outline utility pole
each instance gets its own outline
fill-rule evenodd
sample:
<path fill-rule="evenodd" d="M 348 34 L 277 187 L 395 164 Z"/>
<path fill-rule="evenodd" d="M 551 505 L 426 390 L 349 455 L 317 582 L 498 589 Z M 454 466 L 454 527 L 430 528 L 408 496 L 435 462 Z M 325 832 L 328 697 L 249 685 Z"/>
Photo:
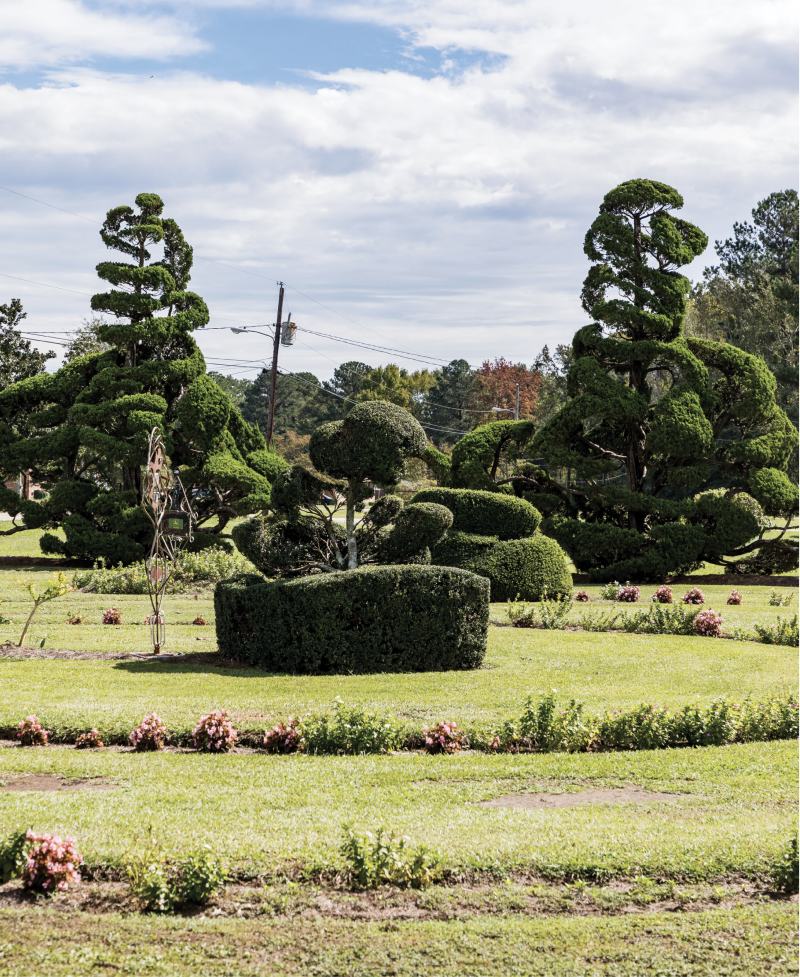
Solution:
<path fill-rule="evenodd" d="M 514 413 L 515 421 L 519 421 L 519 390 L 520 386 L 518 382 L 516 384 L 515 409 Z"/>
<path fill-rule="evenodd" d="M 273 439 L 278 360 L 282 323 L 282 310 L 284 295 L 284 284 L 279 281 L 279 292 L 277 316 L 275 327 L 272 366 L 267 439 L 267 449 L 269 449 Z"/>

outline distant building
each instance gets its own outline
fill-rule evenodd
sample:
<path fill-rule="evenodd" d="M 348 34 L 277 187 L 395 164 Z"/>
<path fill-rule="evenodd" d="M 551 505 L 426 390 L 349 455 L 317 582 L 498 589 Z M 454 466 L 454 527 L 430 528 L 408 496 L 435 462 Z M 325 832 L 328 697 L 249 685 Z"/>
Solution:
<path fill-rule="evenodd" d="M 31 480 L 30 472 L 23 472 L 14 480 L 9 480 L 5 482 L 5 488 L 15 492 L 24 499 L 29 501 L 33 500 L 35 491 L 40 489 L 40 485 Z"/>

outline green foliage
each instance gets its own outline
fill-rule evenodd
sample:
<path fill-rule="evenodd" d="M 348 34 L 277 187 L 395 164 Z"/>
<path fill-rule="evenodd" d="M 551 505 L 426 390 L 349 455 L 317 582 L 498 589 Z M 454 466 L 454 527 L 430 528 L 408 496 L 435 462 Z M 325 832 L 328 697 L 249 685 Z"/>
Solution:
<path fill-rule="evenodd" d="M 338 696 L 334 701 L 334 715 L 313 714 L 302 720 L 301 729 L 306 751 L 311 754 L 355 755 L 368 754 L 387 754 L 400 747 L 402 740 L 402 730 L 392 716 L 383 716 L 359 706 L 346 707 Z"/>
<path fill-rule="evenodd" d="M 536 532 L 541 517 L 538 511 L 524 499 L 483 491 L 447 489 L 431 489 L 416 493 L 411 503 L 427 502 L 447 506 L 454 514 L 453 524 L 445 539 L 431 550 L 431 561 L 438 565 L 456 566 L 489 578 L 491 584 L 493 601 L 501 601 L 520 596 L 525 600 L 540 600 L 545 592 L 553 596 L 571 594 L 572 580 L 565 556 L 555 541 Z"/>
<path fill-rule="evenodd" d="M 502 541 L 492 548 L 479 565 L 475 565 L 474 572 L 487 576 L 491 583 L 492 600 L 505 601 L 519 595 L 525 600 L 541 600 L 544 596 L 557 597 L 561 595 L 568 598 L 572 592 L 572 578 L 565 555 L 555 540 L 538 533 L 525 539 Z"/>
<path fill-rule="evenodd" d="M 510 750 L 529 749 L 541 752 L 581 752 L 595 750 L 645 750 L 684 747 L 718 746 L 727 743 L 765 741 L 796 738 L 798 734 L 798 704 L 796 694 L 776 695 L 764 701 L 755 702 L 749 698 L 740 703 L 724 697 L 715 699 L 707 706 L 687 705 L 674 712 L 651 703 L 643 703 L 629 710 L 607 712 L 601 716 L 585 711 L 583 704 L 572 698 L 565 706 L 558 703 L 556 691 L 539 694 L 538 701 L 529 694 L 520 719 L 505 723 L 497 736 L 501 747 Z"/>
<path fill-rule="evenodd" d="M 23 310 L 22 301 L 17 298 L 12 298 L 10 304 L 0 305 L 0 391 L 12 384 L 43 373 L 46 368 L 46 361 L 56 356 L 55 352 L 42 353 L 32 347 L 31 342 L 23 339 L 18 328 L 27 315 Z"/>
<path fill-rule="evenodd" d="M 683 334 L 689 281 L 677 271 L 705 249 L 707 241 L 701 230 L 670 213 L 684 204 L 676 190 L 655 181 L 631 180 L 607 194 L 583 247 L 593 264 L 583 285 L 582 307 L 596 321 L 575 333 L 567 385 L 571 399 L 537 434 L 529 450 L 544 455 L 550 471 L 567 469 L 578 482 L 567 486 L 532 477 L 530 493 L 562 494 L 562 510 L 550 509 L 542 528 L 568 551 L 578 571 L 589 571 L 597 581 L 626 577 L 643 580 L 691 570 L 705 561 L 728 566 L 757 549 L 762 530 L 735 500 L 736 490 L 752 494 L 770 514 L 789 514 L 797 504 L 797 489 L 784 473 L 797 444 L 797 433 L 775 402 L 775 379 L 762 360 L 730 345 Z M 689 495 L 709 483 L 726 486 L 725 496 Z M 765 552 L 770 557 L 793 549 L 782 539 Z"/>
<path fill-rule="evenodd" d="M 132 853 L 125 861 L 125 871 L 132 894 L 147 910 L 157 912 L 169 912 L 181 905 L 206 905 L 223 887 L 228 873 L 221 860 L 206 846 L 194 851 L 173 865 L 169 864 L 162 848 L 153 835 L 152 830 L 147 848 Z"/>
<path fill-rule="evenodd" d="M 24 639 L 35 613 L 42 604 L 60 598 L 74 588 L 66 582 L 66 575 L 61 571 L 57 571 L 41 591 L 33 581 L 25 581 L 24 585 L 33 603 L 33 607 L 26 621 L 18 643 L 19 648 L 23 646 Z"/>
<path fill-rule="evenodd" d="M 390 487 L 398 483 L 402 475 L 406 458 L 419 456 L 425 449 L 428 440 L 418 422 L 402 407 L 383 401 L 359 404 L 352 409 L 343 421 L 330 422 L 317 428 L 312 435 L 309 448 L 311 461 L 318 470 L 336 478 L 361 482 L 368 479 L 384 487 Z"/>
<path fill-rule="evenodd" d="M 766 644 L 783 645 L 796 648 L 800 645 L 800 633 L 798 629 L 798 615 L 796 614 L 790 619 L 785 620 L 779 615 L 774 625 L 765 625 L 758 622 L 753 623 L 753 629 L 759 641 Z"/>
<path fill-rule="evenodd" d="M 176 561 L 176 567 L 167 584 L 168 593 L 176 593 L 198 585 L 213 583 L 237 573 L 252 572 L 255 568 L 246 557 L 236 552 L 231 553 L 219 546 L 214 545 L 200 552 L 181 552 Z M 147 580 L 147 571 L 143 561 L 126 567 L 119 563 L 116 567 L 105 567 L 102 561 L 96 561 L 91 569 L 76 571 L 72 579 L 73 587 L 84 591 L 101 594 L 144 594 L 148 593 Z"/>
<path fill-rule="evenodd" d="M 529 608 L 523 603 L 508 601 L 507 613 L 515 627 L 540 627 L 546 630 L 562 630 L 572 609 L 571 604 L 568 600 L 546 600 L 546 593 L 538 606 L 534 604 Z"/>
<path fill-rule="evenodd" d="M 431 550 L 444 536 L 453 523 L 453 516 L 450 510 L 444 506 L 430 502 L 418 502 L 404 506 L 396 515 L 393 528 L 379 541 L 376 556 L 377 562 L 389 564 L 412 563 L 427 564 L 431 562 Z M 379 512 L 379 518 L 383 518 L 383 513 Z"/>
<path fill-rule="evenodd" d="M 798 853 L 798 837 L 796 833 L 789 841 L 786 847 L 772 863 L 770 872 L 773 883 L 778 891 L 788 894 L 796 894 L 800 887 L 800 861 Z"/>
<path fill-rule="evenodd" d="M 219 650 L 222 655 L 280 673 L 321 674 L 354 674 L 476 668 L 484 659 L 487 638 L 489 586 L 483 579 L 457 569 L 426 566 L 382 566 L 343 573 L 329 573 L 286 581 L 266 582 L 251 575 L 240 575 L 217 585 L 215 592 L 216 625 Z"/>
<path fill-rule="evenodd" d="M 256 568 L 269 577 L 299 576 L 307 574 L 324 566 L 335 568 L 337 564 L 333 547 L 327 528 L 318 520 L 307 515 L 299 517 L 294 521 L 285 520 L 271 523 L 260 515 L 236 525 L 231 533 L 238 549 Z M 346 543 L 345 532 L 337 523 L 331 523 L 331 529 L 339 546 L 344 547 Z"/>
<path fill-rule="evenodd" d="M 512 490 L 507 486 L 498 486 L 498 474 L 504 461 L 514 461 L 535 435 L 533 422 L 528 420 L 515 421 L 505 420 L 483 425 L 470 432 L 458 441 L 453 448 L 449 477 L 446 483 L 449 487 L 495 492 Z"/>
<path fill-rule="evenodd" d="M 43 553 L 128 564 L 144 558 L 152 540 L 152 527 L 141 506 L 142 473 L 150 430 L 161 429 L 170 463 L 181 470 L 182 483 L 191 495 L 201 530 L 208 522 L 213 529 L 197 534 L 198 543 L 209 544 L 232 516 L 262 510 L 269 505 L 269 478 L 247 462 L 247 456 L 266 449 L 262 435 L 244 421 L 227 396 L 205 373 L 204 359 L 190 333 L 208 323 L 208 308 L 199 296 L 187 290 L 193 253 L 174 219 L 162 217 L 163 203 L 156 194 L 139 194 L 134 209 L 125 205 L 109 211 L 100 233 L 105 245 L 132 260 L 100 262 L 96 271 L 112 288 L 92 297 L 92 310 L 114 316 L 112 321 L 93 320 L 93 333 L 101 349 L 73 357 L 56 373 L 31 376 L 0 391 L 0 470 L 31 472 L 32 479 L 54 485 L 47 500 L 22 503 L 22 528 L 63 528 L 65 539 L 49 531 L 40 538 Z M 163 258 L 153 261 L 150 248 L 163 246 Z"/>
<path fill-rule="evenodd" d="M 397 836 L 392 832 L 386 833 L 382 827 L 374 835 L 370 832 L 357 832 L 351 825 L 344 825 L 344 838 L 339 849 L 345 861 L 347 882 L 353 889 L 373 889 L 383 885 L 417 889 L 427 888 L 434 881 L 439 871 L 440 856 L 423 844 L 412 849 L 406 836 Z"/>
<path fill-rule="evenodd" d="M 27 829 L 22 829 L 18 831 L 13 832 L 0 843 L 0 885 L 4 885 L 11 880 L 22 876 L 26 863 L 27 853 L 31 846 L 31 842 L 27 836 Z"/>
<path fill-rule="evenodd" d="M 453 514 L 452 531 L 495 537 L 501 540 L 516 539 L 532 535 L 540 527 L 541 515 L 531 504 L 523 499 L 487 491 L 475 491 L 440 488 L 419 491 L 412 499 L 412 503 L 434 503 L 448 508 Z"/>
<path fill-rule="evenodd" d="M 227 877 L 227 870 L 221 859 L 213 854 L 210 846 L 204 846 L 178 863 L 171 881 L 171 887 L 174 894 L 174 899 L 178 904 L 204 906 L 223 888 Z"/>
<path fill-rule="evenodd" d="M 533 696 L 528 696 L 518 724 L 519 736 L 528 742 L 531 748 L 544 752 L 576 752 L 586 750 L 594 737 L 593 723 L 584 716 L 584 706 L 573 699 L 559 711 L 557 707 L 556 691 L 552 690 L 546 694 L 540 694 L 539 701 L 535 702 Z"/>

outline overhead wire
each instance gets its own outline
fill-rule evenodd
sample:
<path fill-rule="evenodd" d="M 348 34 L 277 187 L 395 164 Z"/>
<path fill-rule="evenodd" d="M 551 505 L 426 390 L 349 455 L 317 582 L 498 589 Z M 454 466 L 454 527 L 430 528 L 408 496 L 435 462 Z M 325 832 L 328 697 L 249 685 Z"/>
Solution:
<path fill-rule="evenodd" d="M 288 282 L 283 282 L 284 285 L 315 304 L 367 331 L 386 339 L 388 338 L 378 331 L 362 324 L 348 316 L 328 306 L 309 295 Z M 69 215 L 102 226 L 102 222 L 41 200 L 6 187 L 0 185 L 0 189 Z M 199 254 L 194 254 L 198 259 L 209 263 L 213 263 L 238 272 L 270 281 L 276 281 L 274 277 L 262 275 L 215 259 L 211 259 Z M 404 348 L 405 352 L 417 356 L 422 356 L 419 352 Z"/>

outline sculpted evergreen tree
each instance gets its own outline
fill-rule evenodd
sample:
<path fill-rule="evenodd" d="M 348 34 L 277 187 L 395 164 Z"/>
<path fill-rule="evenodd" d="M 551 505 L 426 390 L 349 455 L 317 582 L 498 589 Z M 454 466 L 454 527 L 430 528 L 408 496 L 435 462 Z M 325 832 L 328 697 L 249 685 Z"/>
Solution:
<path fill-rule="evenodd" d="M 0 392 L 0 466 L 6 470 L 30 470 L 33 478 L 52 488 L 44 503 L 22 502 L 6 490 L 0 491 L 0 506 L 22 512 L 24 523 L 8 530 L 62 527 L 66 540 L 45 532 L 40 545 L 44 553 L 128 563 L 145 556 L 153 531 L 140 504 L 143 468 L 150 429 L 161 429 L 171 464 L 178 468 L 198 516 L 200 546 L 216 541 L 231 517 L 263 509 L 269 504 L 270 480 L 286 464 L 267 451 L 263 437 L 242 419 L 228 398 L 205 372 L 205 361 L 190 333 L 208 322 L 208 309 L 200 296 L 187 290 L 193 253 L 174 219 L 162 218 L 163 203 L 156 194 L 142 193 L 135 200 L 137 209 L 122 205 L 109 211 L 100 233 L 105 245 L 131 260 L 101 261 L 97 273 L 113 288 L 92 298 L 93 311 L 112 314 L 115 320 L 97 328 L 97 338 L 111 348 L 75 358 L 54 374 L 25 379 Z M 152 262 L 149 248 L 163 243 L 163 259 Z"/>
<path fill-rule="evenodd" d="M 12 298 L 10 304 L 0 305 L 0 391 L 11 384 L 44 372 L 46 360 L 56 357 L 54 352 L 42 353 L 32 347 L 30 341 L 24 340 L 19 330 L 23 319 L 27 317 L 20 299 Z"/>
<path fill-rule="evenodd" d="M 540 472 L 529 478 L 531 492 L 560 493 L 569 513 L 552 515 L 542 527 L 568 551 L 578 570 L 590 570 L 597 579 L 658 577 L 688 570 L 704 561 L 734 567 L 757 550 L 771 551 L 774 565 L 796 561 L 796 545 L 782 536 L 765 547 L 756 500 L 768 515 L 790 515 L 797 506 L 797 487 L 784 474 L 790 454 L 797 448 L 797 433 L 775 401 L 775 378 L 761 359 L 725 343 L 685 337 L 683 324 L 690 282 L 676 270 L 704 251 L 708 238 L 698 227 L 673 215 L 684 204 L 680 193 L 661 182 L 637 179 L 622 184 L 606 195 L 583 247 L 593 264 L 584 283 L 581 304 L 594 321 L 575 334 L 568 380 L 569 403 L 536 435 L 529 453 L 545 456 L 549 470 L 571 470 L 575 481 L 559 486 Z M 656 402 L 650 383 L 653 374 L 668 377 L 666 393 Z M 535 494 L 525 494 L 538 506 Z"/>

